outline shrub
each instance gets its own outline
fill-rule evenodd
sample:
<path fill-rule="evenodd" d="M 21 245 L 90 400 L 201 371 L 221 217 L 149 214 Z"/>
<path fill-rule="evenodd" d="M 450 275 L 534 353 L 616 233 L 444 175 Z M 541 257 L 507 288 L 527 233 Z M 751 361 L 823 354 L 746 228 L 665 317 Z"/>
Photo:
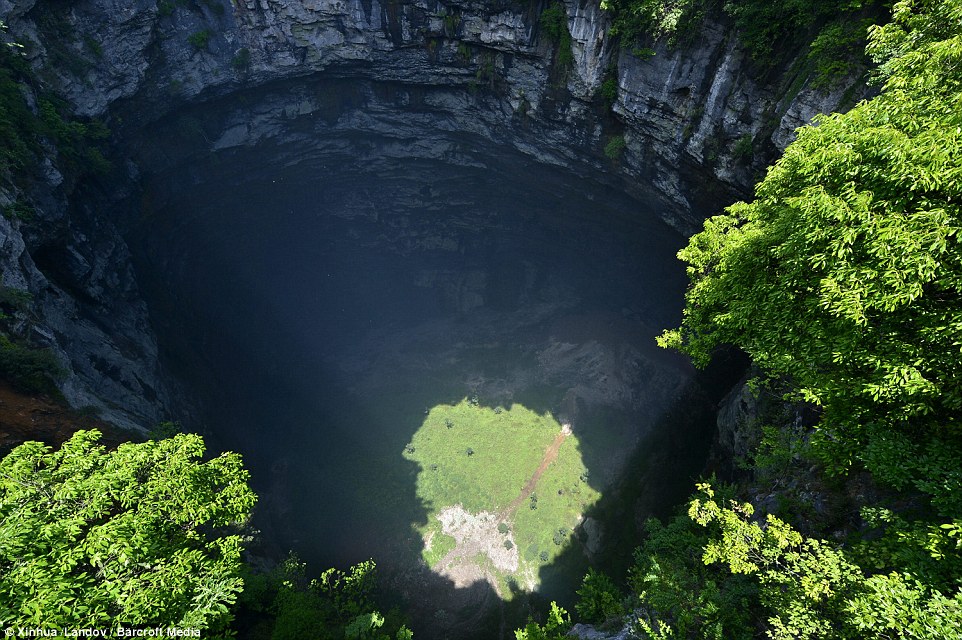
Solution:
<path fill-rule="evenodd" d="M 579 618 L 590 623 L 599 624 L 609 619 L 622 616 L 625 612 L 621 604 L 622 595 L 611 579 L 606 574 L 590 569 L 584 577 L 581 586 L 576 592 L 579 598 L 576 608 Z"/>
<path fill-rule="evenodd" d="M 231 61 L 232 67 L 239 71 L 245 71 L 250 67 L 251 55 L 249 48 L 243 47 L 237 51 Z"/>
<path fill-rule="evenodd" d="M 745 134 L 737 140 L 733 148 L 733 154 L 736 160 L 743 162 L 750 162 L 754 155 L 753 142 L 752 134 Z"/>
<path fill-rule="evenodd" d="M 37 131 L 37 120 L 27 103 L 20 83 L 29 71 L 19 53 L 5 44 L 0 44 L 0 123 L 0 175 L 5 176 L 8 172 L 19 173 L 31 167 L 35 161 L 38 148 L 36 137 Z"/>
<path fill-rule="evenodd" d="M 0 376 L 23 391 L 38 393 L 48 393 L 56 390 L 56 382 L 62 378 L 64 372 L 53 353 L 48 349 L 39 349 L 11 341 L 7 336 L 0 335 Z"/>
<path fill-rule="evenodd" d="M 78 175 L 89 173 L 100 174 L 107 173 L 112 167 L 96 144 L 109 138 L 111 134 L 110 130 L 101 122 L 97 120 L 82 122 L 68 118 L 62 115 L 68 111 L 65 101 L 50 95 L 41 98 L 38 102 L 40 118 L 40 131 L 52 140 L 56 146 L 60 162 L 64 169 Z"/>
<path fill-rule="evenodd" d="M 692 278 L 682 329 L 664 333 L 661 344 L 678 346 L 703 365 L 717 344 L 736 344 L 772 375 L 791 377 L 803 397 L 823 410 L 812 447 L 817 457 L 836 473 L 863 464 L 877 479 L 900 489 L 910 484 L 931 495 L 942 513 L 962 511 L 959 466 L 948 461 L 962 450 L 953 432 L 962 398 L 958 377 L 958 345 L 962 339 L 962 316 L 956 294 L 962 273 L 962 245 L 958 243 L 960 181 L 948 178 L 962 170 L 957 104 L 962 65 L 957 0 L 927 5 L 941 17 L 901 15 L 909 24 L 889 25 L 873 34 L 873 52 L 880 57 L 882 73 L 889 76 L 880 95 L 843 114 L 820 117 L 817 126 L 805 127 L 758 186 L 752 203 L 737 203 L 709 221 L 680 253 Z"/>
<path fill-rule="evenodd" d="M 656 55 L 656 51 L 654 49 L 647 47 L 636 47 L 631 50 L 632 55 L 642 60 L 648 60 L 652 58 Z"/>
<path fill-rule="evenodd" d="M 608 75 L 601 84 L 598 90 L 598 95 L 604 104 L 606 108 L 610 109 L 617 101 L 619 88 L 617 76 L 613 75 Z"/>
<path fill-rule="evenodd" d="M 178 421 L 165 421 L 158 424 L 148 432 L 149 439 L 154 440 L 160 440 L 174 437 L 175 436 L 184 432 L 182 424 Z"/>
<path fill-rule="evenodd" d="M 525 628 L 515 631 L 515 640 L 563 640 L 566 636 L 572 625 L 570 617 L 564 609 L 558 606 L 555 602 L 551 602 L 550 611 L 543 627 L 530 618 Z"/>
<path fill-rule="evenodd" d="M 542 31 L 550 42 L 557 46 L 557 64 L 564 69 L 574 63 L 574 58 L 571 46 L 572 40 L 568 26 L 568 21 L 564 4 L 556 3 L 551 5 L 542 11 L 539 22 Z"/>
<path fill-rule="evenodd" d="M 26 311 L 29 307 L 33 300 L 33 295 L 28 291 L 10 287 L 0 287 L 0 308 L 4 308 L 8 311 L 19 312 Z"/>
<path fill-rule="evenodd" d="M 211 37 L 211 31 L 207 29 L 193 33 L 188 37 L 188 43 L 197 50 L 202 50 L 207 48 Z"/>
<path fill-rule="evenodd" d="M 818 88 L 825 88 L 853 73 L 858 66 L 867 62 L 864 52 L 867 31 L 870 21 L 839 20 L 826 25 L 811 44 L 807 59 L 814 64 L 815 71 L 811 86 Z"/>
<path fill-rule="evenodd" d="M 626 147 L 626 141 L 623 135 L 617 135 L 609 138 L 604 148 L 604 155 L 611 160 L 616 160 L 621 157 Z"/>
<path fill-rule="evenodd" d="M 613 14 L 612 33 L 621 37 L 624 45 L 628 46 L 645 37 L 658 39 L 665 38 L 671 47 L 689 40 L 696 32 L 706 14 L 707 10 L 715 4 L 714 0 L 602 0 L 601 7 Z"/>
<path fill-rule="evenodd" d="M 84 40 L 84 44 L 87 50 L 89 50 L 97 59 L 102 58 L 104 53 L 101 43 L 94 39 L 90 37 L 86 37 Z"/>
<path fill-rule="evenodd" d="M 448 14 L 443 16 L 442 20 L 444 35 L 448 38 L 452 38 L 456 37 L 459 26 L 460 27 L 462 19 L 460 15 L 456 14 Z"/>
<path fill-rule="evenodd" d="M 565 528 L 560 528 L 554 532 L 552 539 L 555 545 L 561 546 L 567 539 L 569 534 L 569 530 Z"/>
<path fill-rule="evenodd" d="M 671 637 L 684 638 L 696 637 L 717 640 L 737 639 L 748 640 L 754 637 L 752 620 L 759 616 L 757 586 L 752 579 L 741 574 L 733 574 L 716 566 L 706 566 L 702 559 L 703 549 L 709 539 L 707 532 L 696 524 L 686 514 L 676 516 L 665 525 L 653 518 L 644 523 L 646 535 L 642 546 L 634 551 L 634 564 L 629 571 L 629 585 L 644 613 L 638 622 L 639 629 L 654 637 L 663 638 Z"/>
<path fill-rule="evenodd" d="M 35 215 L 35 209 L 29 204 L 21 201 L 17 201 L 5 207 L 3 213 L 8 219 L 17 219 L 26 222 L 31 221 Z"/>

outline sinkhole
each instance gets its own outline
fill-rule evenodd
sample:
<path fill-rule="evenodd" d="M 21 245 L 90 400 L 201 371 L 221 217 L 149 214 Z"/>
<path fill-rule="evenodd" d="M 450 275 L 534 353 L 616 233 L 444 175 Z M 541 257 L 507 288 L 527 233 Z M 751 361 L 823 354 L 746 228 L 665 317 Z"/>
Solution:
<path fill-rule="evenodd" d="M 260 498 L 254 525 L 261 531 L 256 552 L 277 559 L 292 550 L 317 570 L 375 559 L 386 591 L 412 613 L 416 637 L 491 637 L 524 622 L 531 599 L 556 599 L 569 604 L 589 563 L 623 573 L 640 522 L 686 496 L 707 455 L 718 390 L 683 358 L 655 347 L 654 336 L 679 322 L 686 276 L 675 256 L 686 240 L 665 223 L 657 201 L 626 194 L 599 164 L 537 145 L 542 132 L 474 125 L 467 94 L 399 99 L 397 88 L 340 82 L 304 90 L 304 82 L 181 111 L 128 136 L 140 172 L 137 192 L 118 206 L 168 370 L 180 378 L 214 447 L 242 452 Z"/>

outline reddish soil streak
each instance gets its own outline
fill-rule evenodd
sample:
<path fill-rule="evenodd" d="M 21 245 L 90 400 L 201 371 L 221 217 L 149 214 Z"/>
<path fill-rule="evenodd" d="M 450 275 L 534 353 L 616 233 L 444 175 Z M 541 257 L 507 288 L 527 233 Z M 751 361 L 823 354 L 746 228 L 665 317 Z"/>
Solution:
<path fill-rule="evenodd" d="M 67 407 L 45 396 L 33 396 L 18 391 L 4 381 L 0 381 L 0 457 L 4 456 L 17 445 L 29 440 L 40 441 L 57 448 L 79 429 L 99 429 L 103 435 L 102 442 L 109 448 L 114 448 L 119 444 L 136 438 L 136 434 L 129 433 L 96 418 L 81 416 Z"/>
<path fill-rule="evenodd" d="M 503 510 L 498 515 L 499 520 L 504 520 L 512 516 L 523 502 L 533 493 L 542 475 L 549 465 L 557 458 L 561 445 L 571 432 L 567 427 L 562 429 L 545 451 L 542 461 L 532 476 L 525 484 L 520 494 Z"/>

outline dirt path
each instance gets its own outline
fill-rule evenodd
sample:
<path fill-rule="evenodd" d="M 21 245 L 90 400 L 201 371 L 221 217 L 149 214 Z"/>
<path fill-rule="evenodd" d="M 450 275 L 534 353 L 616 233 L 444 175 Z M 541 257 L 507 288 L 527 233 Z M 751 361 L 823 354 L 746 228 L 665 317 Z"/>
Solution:
<path fill-rule="evenodd" d="M 498 515 L 498 520 L 504 520 L 512 516 L 523 502 L 533 493 L 541 477 L 547 468 L 557 457 L 561 446 L 564 441 L 572 432 L 569 425 L 565 424 L 554 440 L 546 449 L 542 460 L 538 467 L 530 479 L 526 483 L 517 497 L 504 509 Z"/>

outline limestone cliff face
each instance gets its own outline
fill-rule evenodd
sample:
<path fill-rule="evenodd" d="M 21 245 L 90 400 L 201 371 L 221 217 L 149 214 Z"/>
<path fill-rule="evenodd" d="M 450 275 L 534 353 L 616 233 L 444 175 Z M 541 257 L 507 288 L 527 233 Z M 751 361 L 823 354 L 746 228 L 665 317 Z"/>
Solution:
<path fill-rule="evenodd" d="M 196 103 L 285 79 L 313 76 L 356 78 L 449 89 L 488 88 L 493 95 L 484 108 L 488 126 L 507 127 L 519 111 L 544 129 L 535 149 L 527 141 L 514 143 L 542 161 L 566 163 L 592 158 L 596 166 L 644 183 L 673 206 L 666 216 L 682 229 L 693 230 L 707 212 L 697 198 L 707 177 L 721 182 L 730 196 L 747 194 L 757 169 L 770 159 L 763 151 L 783 148 L 813 115 L 839 107 L 845 86 L 823 93 L 784 75 L 755 78 L 732 31 L 707 21 L 694 46 L 672 50 L 656 44 L 655 55 L 643 59 L 617 47 L 608 34 L 608 19 L 595 0 L 566 0 L 574 61 L 570 68 L 560 68 L 553 44 L 539 33 L 538 16 L 545 3 L 502 0 L 493 2 L 412 0 L 319 0 L 312 2 L 252 0 L 157 3 L 153 0 L 117 3 L 106 0 L 35 4 L 29 0 L 2 0 L 0 10 L 16 36 L 35 45 L 28 48 L 37 68 L 53 64 L 58 86 L 80 115 L 102 115 L 113 107 L 120 114 L 128 100 L 151 105 L 145 123 L 186 103 Z M 613 109 L 620 121 L 606 126 L 595 97 L 602 81 L 617 70 L 619 90 Z M 623 159 L 614 166 L 600 153 L 607 139 L 622 134 L 628 144 Z M 752 136 L 760 157 L 754 166 L 734 157 L 734 144 L 745 135 Z M 85 61 L 69 70 L 54 67 L 63 52 Z M 511 140 L 513 132 L 484 132 Z M 56 22 L 42 18 L 56 12 Z"/>
<path fill-rule="evenodd" d="M 149 0 L 88 0 L 66 1 L 0 0 L 0 15 L 13 38 L 25 44 L 31 64 L 80 116 L 105 117 L 118 135 L 117 156 L 131 186 L 144 172 L 163 173 L 201 153 L 300 142 L 299 152 L 285 161 L 320 158 L 332 149 L 309 141 L 359 132 L 393 141 L 386 149 L 395 156 L 472 163 L 461 142 L 466 135 L 513 147 L 535 161 L 591 178 L 654 204 L 668 222 L 686 233 L 728 201 L 748 195 L 754 176 L 812 115 L 838 108 L 843 92 L 821 93 L 783 76 L 763 81 L 747 72 L 746 57 L 730 30 L 709 22 L 693 47 L 672 50 L 656 45 L 654 56 L 643 60 L 619 48 L 608 34 L 608 21 L 595 0 L 565 0 L 574 61 L 567 64 L 537 26 L 542 1 L 406 0 L 200 0 L 186 3 Z M 4 284 L 34 291 L 40 317 L 35 328 L 71 368 L 64 392 L 74 405 L 96 404 L 118 423 L 151 422 L 165 414 L 175 395 L 156 364 L 156 343 L 130 267 L 129 253 L 113 220 L 81 204 L 52 167 L 28 196 L 45 224 L 25 234 L 19 222 L 2 222 Z M 201 120 L 193 149 L 156 153 L 178 112 Z M 612 116 L 596 96 L 604 80 L 616 76 L 619 89 Z M 736 158 L 736 143 L 747 135 L 753 139 L 754 159 Z M 621 136 L 626 144 L 620 158 L 606 158 L 604 145 Z M 5 202 L 24 196 L 5 192 Z M 789 96 L 778 87 L 796 86 Z"/>

